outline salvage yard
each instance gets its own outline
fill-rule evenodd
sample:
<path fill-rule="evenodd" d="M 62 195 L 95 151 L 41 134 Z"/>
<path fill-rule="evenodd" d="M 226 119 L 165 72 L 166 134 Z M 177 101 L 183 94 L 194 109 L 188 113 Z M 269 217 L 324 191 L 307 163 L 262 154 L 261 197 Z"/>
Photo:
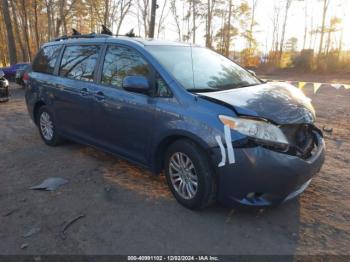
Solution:
<path fill-rule="evenodd" d="M 227 208 L 218 205 L 198 212 L 187 210 L 175 201 L 162 177 L 155 177 L 141 169 L 117 158 L 86 146 L 68 142 L 62 146 L 54 148 L 46 146 L 42 141 L 36 128 L 29 118 L 24 101 L 24 90 L 12 84 L 10 102 L 0 104 L 0 254 L 198 254 L 202 253 L 217 254 L 313 254 L 317 255 L 332 254 L 350 254 L 350 104 L 350 90 L 322 86 L 315 95 L 312 86 L 305 86 L 304 91 L 312 100 L 318 116 L 317 123 L 320 128 L 324 128 L 327 148 L 326 161 L 321 171 L 301 197 L 281 206 L 267 209 Z M 49 177 L 60 177 L 66 179 L 68 183 L 51 192 L 28 189 Z"/>

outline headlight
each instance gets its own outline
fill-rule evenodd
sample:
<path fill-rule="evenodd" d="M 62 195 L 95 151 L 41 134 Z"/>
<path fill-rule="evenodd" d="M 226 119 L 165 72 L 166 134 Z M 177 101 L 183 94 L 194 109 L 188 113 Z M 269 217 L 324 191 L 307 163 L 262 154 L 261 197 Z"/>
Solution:
<path fill-rule="evenodd" d="M 264 121 L 255 120 L 244 118 L 235 118 L 223 115 L 220 115 L 219 118 L 224 125 L 228 125 L 231 129 L 235 130 L 245 135 L 253 138 L 258 141 L 259 141 L 268 145 L 273 144 L 279 144 L 284 146 L 288 145 L 288 141 L 286 137 L 278 126 L 272 124 Z"/>

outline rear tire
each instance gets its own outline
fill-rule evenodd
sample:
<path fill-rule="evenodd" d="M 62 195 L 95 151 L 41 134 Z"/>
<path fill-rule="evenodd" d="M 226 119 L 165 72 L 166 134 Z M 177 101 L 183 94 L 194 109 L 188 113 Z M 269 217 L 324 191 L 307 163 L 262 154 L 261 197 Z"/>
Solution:
<path fill-rule="evenodd" d="M 207 155 L 203 149 L 202 149 L 196 144 L 189 140 L 183 139 L 177 141 L 170 145 L 166 153 L 165 160 L 165 173 L 167 182 L 169 187 L 177 201 L 184 206 L 190 209 L 201 209 L 207 207 L 215 202 L 216 192 L 216 186 L 214 172 Z"/>
<path fill-rule="evenodd" d="M 62 137 L 57 134 L 56 129 L 55 123 L 53 115 L 47 106 L 43 106 L 39 108 L 39 109 L 36 116 L 36 121 L 38 125 L 40 135 L 42 139 L 47 145 L 52 146 L 56 146 L 61 145 L 63 141 Z"/>

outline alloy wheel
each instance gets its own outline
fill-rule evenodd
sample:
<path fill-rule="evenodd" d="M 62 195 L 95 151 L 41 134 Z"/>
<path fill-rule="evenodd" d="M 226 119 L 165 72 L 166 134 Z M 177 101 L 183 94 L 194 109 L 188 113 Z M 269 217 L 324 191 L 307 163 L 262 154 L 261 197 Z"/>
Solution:
<path fill-rule="evenodd" d="M 169 164 L 169 173 L 171 182 L 173 187 L 180 196 L 185 199 L 193 199 L 198 191 L 198 177 L 196 173 L 195 167 L 191 159 L 185 154 L 180 152 L 176 152 L 171 156 Z"/>
<path fill-rule="evenodd" d="M 54 131 L 53 128 L 53 123 L 50 116 L 47 112 L 43 112 L 40 116 L 40 126 L 41 132 L 44 138 L 49 141 L 53 138 Z"/>

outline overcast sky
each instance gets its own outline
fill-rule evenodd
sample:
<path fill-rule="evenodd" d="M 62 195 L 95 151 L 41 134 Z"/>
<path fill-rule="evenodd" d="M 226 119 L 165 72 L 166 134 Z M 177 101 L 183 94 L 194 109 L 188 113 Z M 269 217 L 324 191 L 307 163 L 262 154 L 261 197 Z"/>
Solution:
<path fill-rule="evenodd" d="M 258 7 L 256 13 L 256 21 L 258 24 L 255 28 L 255 36 L 258 41 L 260 50 L 263 51 L 270 49 L 272 38 L 272 20 L 274 4 L 275 2 L 280 1 L 285 2 L 282 0 L 258 0 Z M 286 39 L 293 37 L 297 37 L 299 40 L 298 44 L 299 48 L 302 48 L 305 23 L 305 5 L 304 1 L 294 0 L 290 10 L 286 33 Z M 344 27 L 344 49 L 350 49 L 350 15 L 348 15 L 350 8 L 350 0 L 329 0 L 331 1 L 327 18 L 327 25 L 332 17 L 336 16 L 342 19 L 344 23 L 339 27 Z M 160 39 L 172 40 L 177 41 L 177 34 L 173 16 L 172 15 L 168 6 L 165 10 L 166 17 L 165 22 L 165 29 L 159 36 Z M 310 18 L 313 13 L 313 26 L 321 25 L 322 15 L 323 0 L 306 0 L 308 5 L 308 11 Z M 138 33 L 138 24 L 135 15 L 130 14 L 126 18 L 121 30 L 121 33 L 128 32 L 132 27 Z M 205 25 L 203 21 L 197 33 L 197 44 L 205 45 L 204 35 Z M 235 38 L 233 49 L 240 50 L 245 47 L 245 43 L 243 39 L 239 38 Z M 157 10 L 157 15 L 159 16 L 165 0 L 158 0 L 159 7 Z M 182 12 L 182 1 L 179 1 L 178 6 L 178 12 Z M 311 17 L 308 21 L 309 29 L 311 25 Z M 316 47 L 318 47 L 319 39 L 316 39 Z M 233 2 L 239 3 L 242 0 L 233 0 Z M 308 38 L 306 47 L 309 47 L 309 38 Z M 247 0 L 250 5 L 253 0 Z M 339 42 L 339 33 L 336 39 Z M 220 24 L 216 24 L 217 29 Z M 143 32 L 141 28 L 141 34 Z"/>

